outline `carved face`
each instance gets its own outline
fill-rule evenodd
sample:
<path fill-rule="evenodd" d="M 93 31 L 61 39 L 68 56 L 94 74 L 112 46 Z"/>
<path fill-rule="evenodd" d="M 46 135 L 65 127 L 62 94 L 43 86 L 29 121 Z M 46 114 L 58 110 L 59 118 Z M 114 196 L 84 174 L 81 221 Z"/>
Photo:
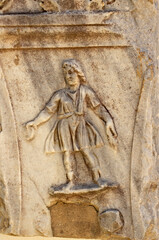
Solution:
<path fill-rule="evenodd" d="M 65 65 L 64 71 L 64 75 L 66 82 L 69 86 L 74 86 L 79 84 L 80 82 L 78 75 L 75 71 L 71 65 Z"/>

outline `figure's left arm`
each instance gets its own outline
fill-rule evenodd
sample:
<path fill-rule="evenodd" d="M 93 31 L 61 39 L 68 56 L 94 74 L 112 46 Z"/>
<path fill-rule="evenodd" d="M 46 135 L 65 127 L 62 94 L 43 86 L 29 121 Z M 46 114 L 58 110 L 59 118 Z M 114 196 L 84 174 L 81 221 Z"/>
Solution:
<path fill-rule="evenodd" d="M 116 142 L 117 137 L 117 133 L 116 129 L 115 124 L 111 115 L 107 109 L 101 102 L 94 91 L 92 90 L 94 89 L 89 89 L 89 94 L 88 94 L 90 105 L 91 103 L 91 107 L 97 116 L 105 123 L 106 127 L 106 133 L 109 142 L 112 147 L 116 147 L 117 141 Z"/>
<path fill-rule="evenodd" d="M 103 106 L 101 102 L 100 105 L 95 108 L 94 111 L 98 117 L 102 119 L 104 122 L 106 126 L 106 134 L 108 138 L 108 140 L 110 144 L 112 147 L 116 147 L 117 141 L 116 142 L 117 137 L 117 133 L 116 129 L 115 124 L 112 117 L 104 105 Z"/>

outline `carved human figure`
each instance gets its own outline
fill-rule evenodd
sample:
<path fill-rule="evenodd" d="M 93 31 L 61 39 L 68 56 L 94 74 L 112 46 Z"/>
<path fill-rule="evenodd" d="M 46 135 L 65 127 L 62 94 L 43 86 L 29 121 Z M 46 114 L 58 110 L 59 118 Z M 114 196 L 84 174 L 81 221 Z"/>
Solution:
<path fill-rule="evenodd" d="M 45 107 L 37 116 L 34 120 L 30 121 L 25 125 L 29 133 L 31 129 L 37 129 L 38 126 L 46 122 L 57 112 L 57 118 L 45 142 L 45 153 L 54 153 L 59 152 L 63 153 L 63 160 L 67 178 L 67 187 L 73 187 L 74 172 L 70 158 L 70 154 L 78 151 L 83 155 L 86 164 L 92 174 L 92 178 L 95 183 L 99 185 L 101 184 L 101 171 L 98 158 L 93 152 L 93 148 L 101 147 L 105 144 L 97 127 L 85 118 L 85 114 L 89 106 L 101 120 L 105 123 L 107 136 L 110 144 L 113 145 L 117 137 L 117 133 L 111 116 L 106 108 L 101 102 L 92 88 L 86 85 L 86 79 L 79 63 L 73 59 L 63 61 L 63 71 L 66 84 L 66 88 L 54 92 L 50 100 Z M 30 140 L 34 138 L 34 133 L 30 138 Z"/>

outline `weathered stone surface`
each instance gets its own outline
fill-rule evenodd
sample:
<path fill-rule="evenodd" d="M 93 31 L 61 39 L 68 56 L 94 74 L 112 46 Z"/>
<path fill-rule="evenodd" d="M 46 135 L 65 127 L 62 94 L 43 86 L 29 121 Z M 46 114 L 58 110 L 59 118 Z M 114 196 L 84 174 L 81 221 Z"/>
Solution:
<path fill-rule="evenodd" d="M 0 3 L 0 12 L 4 12 L 8 10 L 8 8 L 9 10 L 13 2 L 13 0 L 1 0 Z"/>
<path fill-rule="evenodd" d="M 58 236 L 57 239 L 55 236 L 54 238 L 50 237 L 51 238 L 47 237 L 18 237 L 18 239 L 21 240 L 50 240 L 54 239 L 55 240 L 59 240 Z M 1 236 L 1 240 L 17 240 L 17 237 L 11 236 L 9 236 L 3 235 L 1 233 L 0 238 Z M 131 239 L 125 238 L 118 238 L 118 240 L 129 240 Z M 64 240 L 71 240 L 74 238 L 61 238 Z M 114 235 L 113 237 L 112 235 L 111 240 L 115 240 L 117 239 Z M 111 239 L 110 238 L 109 236 L 108 238 L 104 238 L 107 240 Z M 83 238 L 82 238 L 82 240 L 87 240 Z M 96 239 L 91 239 L 94 240 Z"/>
<path fill-rule="evenodd" d="M 52 12 L 59 12 L 60 10 L 60 6 L 56 0 L 45 0 L 41 1 L 41 0 L 40 1 L 38 0 L 38 1 L 40 5 L 45 11 Z"/>
<path fill-rule="evenodd" d="M 55 237 L 61 237 L 82 238 L 99 238 L 100 236 L 100 228 L 98 220 L 98 216 L 97 212 L 93 206 L 89 206 L 80 204 L 69 204 L 59 203 L 55 205 L 51 208 L 52 226 L 53 232 Z"/>
<path fill-rule="evenodd" d="M 32 12 L 36 13 L 45 12 L 56 12 L 54 13 L 69 11 L 87 11 L 91 12 L 106 11 L 106 10 L 110 11 L 118 10 L 123 11 L 132 10 L 136 7 L 135 6 L 134 2 L 131 0 L 72 0 L 68 1 L 60 0 L 25 0 L 21 1 L 15 0 L 14 1 L 10 0 L 0 0 L 0 5 L 1 13 L 28 13 Z"/>
<path fill-rule="evenodd" d="M 99 218 L 101 227 L 103 231 L 107 232 L 114 233 L 118 232 L 123 228 L 124 224 L 123 218 L 121 214 L 118 210 L 114 209 L 110 209 L 112 210 L 105 210 L 104 212 L 100 213 Z"/>
<path fill-rule="evenodd" d="M 29 236 L 94 237 L 102 236 L 106 239 L 114 239 L 159 240 L 158 214 L 159 198 L 158 184 L 159 174 L 158 168 L 159 140 L 159 118 L 158 108 L 159 102 L 158 93 L 159 89 L 157 61 L 158 51 L 158 8 L 157 1 L 143 0 L 139 1 L 125 0 L 108 1 L 92 0 L 75 0 L 65 1 L 61 0 L 37 1 L 28 0 L 22 1 L 0 1 L 0 98 L 0 220 L 0 231 L 7 234 Z M 78 217 L 74 223 L 74 216 L 68 224 L 68 215 L 74 210 Z M 76 88 L 71 86 L 71 79 L 76 80 Z M 66 229 L 60 234 L 61 229 L 59 223 Z M 59 208 L 61 212 L 55 221 Z M 78 224 L 79 218 L 83 222 Z M 100 221 L 96 220 L 98 214 Z"/>

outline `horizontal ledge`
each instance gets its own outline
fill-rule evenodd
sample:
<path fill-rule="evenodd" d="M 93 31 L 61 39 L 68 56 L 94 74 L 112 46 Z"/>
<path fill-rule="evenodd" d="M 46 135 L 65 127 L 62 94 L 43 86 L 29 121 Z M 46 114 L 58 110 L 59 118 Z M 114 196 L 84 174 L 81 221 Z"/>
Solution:
<path fill-rule="evenodd" d="M 131 45 L 127 45 L 111 46 L 107 46 L 109 45 L 105 46 L 105 45 L 95 46 L 91 45 L 93 46 L 84 46 L 68 47 L 23 47 L 17 48 L 19 47 L 15 48 L 10 47 L 6 48 L 0 48 L 0 52 L 2 49 L 3 51 L 12 50 L 14 51 L 19 50 L 34 50 L 32 49 L 41 50 L 46 50 L 55 49 L 53 50 L 58 49 L 79 49 L 92 48 L 96 49 L 97 48 L 127 48 L 132 47 Z"/>
<path fill-rule="evenodd" d="M 26 27 L 28 26 L 22 27 L 19 26 L 14 28 L 10 27 L 6 28 L 0 27 L 0 49 L 6 49 L 39 48 L 64 48 L 85 47 L 89 47 L 112 46 L 125 46 L 129 45 L 128 41 L 121 35 L 113 32 L 106 26 L 71 26 L 67 27 L 65 26 L 35 27 Z"/>
<path fill-rule="evenodd" d="M 129 46 L 129 42 L 121 35 L 112 31 L 110 22 L 108 21 L 113 14 L 120 14 L 120 12 L 99 12 L 97 13 L 79 12 L 77 13 L 64 13 L 50 14 L 46 13 L 36 14 L 22 14 L 0 15 L 0 49 L 52 49 L 65 48 L 98 47 L 125 46 Z"/>
<path fill-rule="evenodd" d="M 23 237 L 17 236 L 19 237 L 14 236 L 4 235 L 0 234 L 0 239 L 3 240 L 45 240 L 43 239 L 48 240 L 74 240 L 77 238 L 62 238 L 60 237 L 61 238 L 55 237 L 36 237 L 38 236 L 32 237 Z M 99 240 L 97 239 L 88 239 L 91 240 Z M 80 239 L 81 240 L 87 240 L 85 239 Z M 78 239 L 76 240 L 79 240 L 79 237 Z"/>
<path fill-rule="evenodd" d="M 106 24 L 106 20 L 110 18 L 112 14 L 118 13 L 119 12 L 115 12 L 111 11 L 112 12 L 106 12 L 90 13 L 86 12 L 68 13 L 54 13 L 50 14 L 46 13 L 32 14 L 16 14 L 4 15 L 0 15 L 0 27 L 6 27 L 25 26 L 30 26 L 28 27 L 35 26 L 55 26 L 76 25 L 104 25 Z"/>
<path fill-rule="evenodd" d="M 82 41 L 74 42 L 64 42 L 58 43 L 57 41 L 54 43 L 41 43 L 40 41 L 38 42 L 27 42 L 15 40 L 15 42 L 11 43 L 6 43 L 2 40 L 0 38 L 0 50 L 5 50 L 9 49 L 11 50 L 34 49 L 69 49 L 92 48 L 104 48 L 108 47 L 115 48 L 131 47 L 131 45 L 126 44 L 128 43 L 121 42 L 115 43 L 117 42 L 102 41 L 98 41 L 98 43 L 91 42 L 83 43 Z"/>

